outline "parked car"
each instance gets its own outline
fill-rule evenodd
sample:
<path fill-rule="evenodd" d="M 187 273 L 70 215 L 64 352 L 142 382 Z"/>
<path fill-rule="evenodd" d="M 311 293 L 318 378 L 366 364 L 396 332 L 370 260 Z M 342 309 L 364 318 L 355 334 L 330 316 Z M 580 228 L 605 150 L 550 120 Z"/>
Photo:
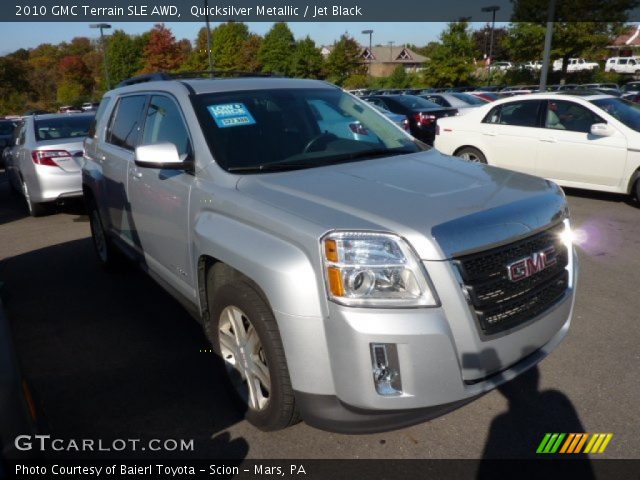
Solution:
<path fill-rule="evenodd" d="M 490 68 L 493 70 L 506 71 L 514 68 L 514 64 L 512 62 L 504 61 L 498 61 L 490 65 Z"/>
<path fill-rule="evenodd" d="M 612 94 L 619 93 L 620 89 L 616 83 L 589 83 L 587 84 L 582 84 L 579 86 L 580 88 L 596 90 L 601 91 L 606 91 Z"/>
<path fill-rule="evenodd" d="M 575 293 L 577 261 L 568 237 L 570 231 L 566 201 L 558 186 L 541 179 L 445 157 L 392 125 L 362 101 L 322 81 L 279 78 L 172 79 L 162 74 L 155 80 L 107 91 L 98 112 L 96 128 L 85 142 L 83 185 L 98 262 L 106 268 L 116 268 L 120 250 L 135 258 L 204 325 L 204 330 L 222 364 L 227 383 L 251 423 L 262 430 L 277 430 L 303 419 L 313 426 L 334 431 L 368 433 L 412 424 L 454 409 L 527 370 L 555 349 L 569 330 Z M 376 143 L 323 133 L 308 105 L 322 100 L 354 117 L 380 141 Z"/>
<path fill-rule="evenodd" d="M 505 87 L 498 92 L 504 96 L 513 96 L 534 93 L 538 88 L 538 86 L 532 85 L 518 85 L 512 86 Z"/>
<path fill-rule="evenodd" d="M 470 92 L 471 95 L 474 95 L 488 102 L 492 102 L 499 99 L 504 98 L 507 96 L 500 93 L 494 92 L 477 91 L 473 91 L 475 92 Z"/>
<path fill-rule="evenodd" d="M 640 82 L 628 82 L 620 88 L 620 92 L 624 94 L 627 93 L 636 92 L 640 92 Z"/>
<path fill-rule="evenodd" d="M 458 109 L 458 114 L 463 114 L 471 109 L 487 103 L 487 101 L 476 96 L 466 93 L 451 92 L 447 93 L 433 94 L 420 95 L 420 97 L 444 107 L 450 107 Z"/>
<path fill-rule="evenodd" d="M 576 84 L 572 84 L 571 83 L 567 84 L 562 84 L 548 85 L 547 87 L 547 91 L 550 92 L 565 92 L 575 90 L 580 88 L 580 85 Z"/>
<path fill-rule="evenodd" d="M 564 186 L 636 195 L 640 199 L 640 106 L 613 96 L 578 92 L 578 94 L 537 94 L 497 101 L 460 118 L 442 120 L 435 145 L 440 151 L 467 159 L 544 177 Z"/>
<path fill-rule="evenodd" d="M 6 166 L 8 177 L 13 189 L 19 191 L 24 195 L 30 216 L 42 216 L 48 211 L 49 203 L 66 198 L 82 196 L 80 165 L 82 154 L 82 143 L 88 132 L 95 113 L 80 113 L 75 115 L 63 114 L 54 114 L 26 117 L 16 133 L 16 139 Z"/>
<path fill-rule="evenodd" d="M 537 61 L 529 61 L 523 64 L 523 68 L 527 69 L 528 70 L 537 71 L 542 69 L 542 66 L 543 62 L 539 60 L 535 60 Z"/>
<path fill-rule="evenodd" d="M 81 109 L 83 111 L 93 111 L 97 110 L 98 106 L 99 106 L 99 102 L 87 102 L 82 104 Z"/>
<path fill-rule="evenodd" d="M 640 58 L 636 57 L 612 57 L 606 60 L 605 67 L 605 72 L 611 72 L 627 74 L 632 74 L 636 75 L 640 73 Z"/>
<path fill-rule="evenodd" d="M 447 116 L 455 115 L 459 112 L 455 108 L 443 107 L 420 97 L 411 95 L 382 95 L 363 97 L 366 101 L 395 113 L 403 115 L 408 119 L 410 132 L 416 138 L 430 145 L 432 144 L 435 136 L 436 126 L 438 119 Z"/>
<path fill-rule="evenodd" d="M 599 68 L 599 64 L 596 62 L 591 62 L 586 60 L 582 58 L 569 58 L 566 72 L 591 71 Z M 553 71 L 562 71 L 562 59 L 554 60 L 552 67 Z"/>
<path fill-rule="evenodd" d="M 371 104 L 374 109 L 375 109 L 384 115 L 390 120 L 398 126 L 404 130 L 408 131 L 410 130 L 408 118 L 404 115 L 394 113 L 388 110 L 377 105 Z"/>

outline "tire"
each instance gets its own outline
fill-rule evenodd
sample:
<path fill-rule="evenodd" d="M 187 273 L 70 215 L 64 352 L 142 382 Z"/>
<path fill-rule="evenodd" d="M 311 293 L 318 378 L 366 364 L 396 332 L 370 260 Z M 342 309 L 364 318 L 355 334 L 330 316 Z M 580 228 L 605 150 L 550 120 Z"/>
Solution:
<path fill-rule="evenodd" d="M 640 206 L 640 179 L 639 177 L 636 181 L 633 189 L 633 193 L 635 197 L 637 205 Z"/>
<path fill-rule="evenodd" d="M 473 147 L 465 147 L 457 151 L 455 155 L 468 161 L 475 163 L 487 164 L 487 160 L 483 153 L 479 150 Z"/>
<path fill-rule="evenodd" d="M 227 267 L 218 263 L 207 272 L 207 294 L 211 317 L 205 322 L 205 332 L 219 359 L 222 372 L 232 396 L 248 421 L 260 430 L 271 431 L 280 430 L 298 422 L 299 418 L 281 339 L 275 318 L 270 308 L 251 285 L 239 275 L 234 275 L 220 286 L 221 270 Z"/>
<path fill-rule="evenodd" d="M 119 271 L 123 263 L 123 257 L 114 245 L 104 228 L 97 206 L 92 198 L 88 198 L 86 204 L 92 237 L 92 241 L 97 258 L 100 265 L 105 271 L 112 272 Z"/>
<path fill-rule="evenodd" d="M 49 212 L 49 205 L 42 203 L 33 202 L 30 195 L 28 187 L 25 181 L 22 179 L 22 193 L 24 197 L 29 215 L 33 217 L 39 217 L 45 215 Z"/>

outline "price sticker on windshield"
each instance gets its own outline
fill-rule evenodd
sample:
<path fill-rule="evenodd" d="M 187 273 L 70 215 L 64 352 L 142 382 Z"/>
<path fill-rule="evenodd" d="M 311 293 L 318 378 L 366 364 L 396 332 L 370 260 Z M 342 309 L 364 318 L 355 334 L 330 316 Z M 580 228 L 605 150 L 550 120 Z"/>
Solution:
<path fill-rule="evenodd" d="M 219 128 L 237 127 L 238 126 L 254 125 L 256 121 L 243 103 L 233 103 L 229 104 L 211 105 L 207 107 L 214 120 Z"/>

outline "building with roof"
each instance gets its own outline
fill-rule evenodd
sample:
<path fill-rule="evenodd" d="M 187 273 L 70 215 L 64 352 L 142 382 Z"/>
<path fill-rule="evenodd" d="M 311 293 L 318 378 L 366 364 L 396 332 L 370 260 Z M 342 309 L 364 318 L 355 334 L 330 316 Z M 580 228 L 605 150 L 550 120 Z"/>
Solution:
<path fill-rule="evenodd" d="M 361 57 L 364 64 L 370 65 L 372 77 L 385 77 L 390 75 L 398 66 L 402 66 L 408 73 L 420 71 L 423 67 L 428 58 L 423 56 L 404 46 L 374 46 L 370 48 L 361 46 Z M 321 47 L 321 53 L 326 58 L 332 51 L 333 45 L 326 45 Z"/>
<path fill-rule="evenodd" d="M 621 34 L 606 48 L 610 50 L 610 56 L 626 57 L 627 56 L 635 56 L 640 55 L 640 24 L 638 25 L 631 26 Z"/>

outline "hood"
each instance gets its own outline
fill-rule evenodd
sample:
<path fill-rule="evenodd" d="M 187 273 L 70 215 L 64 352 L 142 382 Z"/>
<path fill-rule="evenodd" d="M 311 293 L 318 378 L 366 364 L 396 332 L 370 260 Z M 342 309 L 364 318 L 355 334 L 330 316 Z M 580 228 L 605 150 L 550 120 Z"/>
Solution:
<path fill-rule="evenodd" d="M 243 176 L 236 187 L 245 194 L 318 224 L 329 230 L 346 229 L 361 229 L 393 232 L 408 239 L 423 260 L 438 260 L 522 236 L 560 220 L 565 213 L 564 195 L 555 184 L 540 178 L 466 161 L 432 151 L 295 171 Z"/>

